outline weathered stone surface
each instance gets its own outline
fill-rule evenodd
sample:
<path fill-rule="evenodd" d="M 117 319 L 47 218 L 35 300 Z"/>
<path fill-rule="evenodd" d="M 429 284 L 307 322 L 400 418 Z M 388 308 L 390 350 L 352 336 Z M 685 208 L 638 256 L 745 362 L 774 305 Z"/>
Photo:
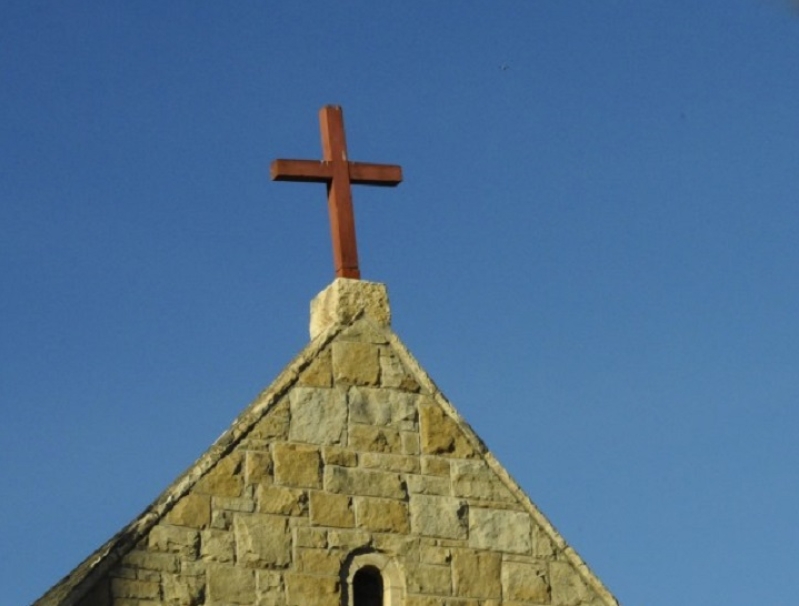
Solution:
<path fill-rule="evenodd" d="M 420 539 L 412 535 L 379 533 L 380 534 L 373 534 L 371 544 L 373 548 L 379 552 L 393 554 L 407 561 L 411 561 L 415 562 L 420 561 L 419 552 L 419 547 Z"/>
<path fill-rule="evenodd" d="M 271 454 L 269 451 L 247 451 L 245 457 L 245 479 L 247 484 L 262 483 L 271 483 L 273 468 Z"/>
<path fill-rule="evenodd" d="M 233 533 L 223 530 L 211 529 L 201 532 L 201 541 L 200 554 L 203 559 L 223 563 L 234 561 L 235 548 L 234 537 Z"/>
<path fill-rule="evenodd" d="M 348 552 L 371 545 L 372 535 L 365 531 L 357 529 L 338 529 L 338 530 L 328 530 L 328 547 L 332 549 L 340 549 Z"/>
<path fill-rule="evenodd" d="M 413 473 L 418 474 L 420 471 L 419 459 L 415 457 L 404 455 L 376 453 L 362 453 L 360 456 L 360 466 L 367 469 L 376 469 L 404 473 Z"/>
<path fill-rule="evenodd" d="M 406 498 L 406 490 L 400 476 L 396 473 L 392 473 L 334 466 L 326 466 L 324 473 L 324 486 L 326 491 L 341 494 L 383 497 L 387 498 L 402 499 Z"/>
<path fill-rule="evenodd" d="M 422 539 L 420 546 L 420 560 L 422 563 L 437 564 L 441 565 L 450 563 L 452 558 L 451 549 L 449 548 L 438 545 L 436 540 L 432 539 Z"/>
<path fill-rule="evenodd" d="M 256 504 L 254 499 L 249 497 L 215 497 L 211 499 L 212 505 L 212 521 L 215 514 L 226 511 L 229 512 L 238 512 L 249 513 L 254 512 L 256 508 Z"/>
<path fill-rule="evenodd" d="M 515 502 L 515 498 L 509 490 L 489 468 L 483 460 L 453 460 L 451 464 L 451 471 L 452 489 L 454 495 L 476 499 L 483 499 L 492 501 Z"/>
<path fill-rule="evenodd" d="M 265 567 L 286 566 L 290 561 L 291 539 L 286 518 L 262 514 L 237 514 L 234 519 L 234 525 L 237 559 L 241 563 L 252 566 Z"/>
<path fill-rule="evenodd" d="M 210 496 L 200 494 L 190 493 L 180 499 L 166 517 L 166 521 L 170 524 L 195 528 L 205 528 L 210 524 L 211 516 L 211 511 Z"/>
<path fill-rule="evenodd" d="M 275 444 L 273 453 L 274 459 L 274 470 L 275 482 L 280 485 L 314 488 L 321 487 L 321 456 L 317 447 L 294 444 Z"/>
<path fill-rule="evenodd" d="M 532 533 L 532 552 L 534 556 L 545 558 L 552 558 L 554 555 L 556 550 L 550 538 L 542 528 L 536 524 L 533 524 Z"/>
<path fill-rule="evenodd" d="M 332 386 L 332 371 L 331 352 L 329 348 L 324 350 L 310 363 L 308 367 L 301 372 L 298 379 L 298 385 L 313 387 L 328 387 Z"/>
<path fill-rule="evenodd" d="M 122 561 L 123 565 L 127 568 L 158 571 L 165 572 L 177 572 L 179 568 L 179 557 L 171 553 L 161 553 L 145 550 L 139 550 L 137 549 L 126 554 Z"/>
<path fill-rule="evenodd" d="M 506 600 L 523 602 L 544 603 L 550 603 L 550 588 L 547 576 L 546 564 L 538 563 L 528 563 L 507 561 L 502 564 L 502 577 L 503 594 Z"/>
<path fill-rule="evenodd" d="M 531 550 L 531 521 L 527 513 L 513 511 L 471 507 L 469 517 L 469 545 L 476 548 L 496 550 L 519 554 L 529 554 Z"/>
<path fill-rule="evenodd" d="M 430 476 L 410 475 L 406 477 L 407 488 L 411 494 L 436 495 L 442 495 L 449 496 L 451 492 L 450 482 L 449 478 Z"/>
<path fill-rule="evenodd" d="M 198 606 L 205 603 L 204 596 L 205 579 L 201 577 L 186 575 L 167 574 L 163 576 L 162 581 L 163 602 L 171 606 Z"/>
<path fill-rule="evenodd" d="M 378 383 L 380 371 L 378 347 L 374 344 L 357 341 L 335 341 L 332 345 L 332 356 L 333 376 L 336 384 L 353 385 L 374 385 Z"/>
<path fill-rule="evenodd" d="M 343 278 L 336 278 L 334 282 L 316 296 L 311 303 L 311 318 L 310 327 L 311 339 L 334 324 L 349 324 L 362 315 L 379 326 L 389 327 L 391 316 L 388 294 L 385 285 L 379 283 Z"/>
<path fill-rule="evenodd" d="M 588 587 L 580 576 L 569 563 L 555 561 L 550 563 L 551 592 L 552 604 L 556 606 L 575 606 L 579 604 L 591 602 L 595 597 L 594 592 Z"/>
<path fill-rule="evenodd" d="M 465 550 L 459 549 L 452 552 L 453 587 L 455 595 L 463 597 L 476 598 L 500 598 L 502 594 L 502 586 L 500 580 L 502 558 L 499 552 Z"/>
<path fill-rule="evenodd" d="M 400 435 L 403 454 L 410 455 L 418 455 L 420 452 L 420 441 L 418 433 L 410 431 L 403 431 Z"/>
<path fill-rule="evenodd" d="M 270 442 L 274 440 L 284 440 L 288 437 L 289 423 L 289 404 L 285 396 L 274 406 L 255 424 L 248 437 L 254 441 L 265 442 Z"/>
<path fill-rule="evenodd" d="M 195 486 L 195 492 L 217 496 L 237 497 L 241 495 L 243 486 L 241 453 L 234 452 L 223 458 L 203 477 L 198 482 Z"/>
<path fill-rule="evenodd" d="M 348 394 L 350 414 L 350 422 L 386 427 L 391 426 L 404 429 L 413 429 L 416 423 L 417 415 L 416 403 L 418 396 L 400 391 L 365 387 L 352 387 Z"/>
<path fill-rule="evenodd" d="M 394 500 L 365 497 L 355 497 L 355 504 L 356 520 L 358 528 L 376 532 L 409 533 L 408 509 L 404 502 Z"/>
<path fill-rule="evenodd" d="M 317 549 L 299 548 L 297 551 L 297 562 L 295 568 L 301 572 L 312 574 L 335 576 L 339 574 L 341 567 L 341 553 L 324 549 Z"/>
<path fill-rule="evenodd" d="M 314 444 L 330 444 L 341 443 L 344 438 L 347 418 L 347 407 L 345 391 L 338 389 L 326 389 L 303 387 L 295 387 L 290 393 L 290 419 L 289 438 L 293 441 Z"/>
<path fill-rule="evenodd" d="M 348 444 L 351 449 L 361 452 L 396 453 L 401 455 L 401 442 L 398 430 L 367 425 L 356 425 L 349 425 L 349 440 Z"/>
<path fill-rule="evenodd" d="M 163 552 L 177 553 L 183 555 L 192 556 L 196 556 L 199 543 L 199 534 L 197 530 L 183 527 L 159 524 L 152 528 L 149 535 L 149 547 L 153 550 Z"/>
<path fill-rule="evenodd" d="M 294 546 L 299 547 L 323 548 L 327 547 L 327 532 L 323 529 L 303 527 L 298 527 L 294 529 Z"/>
<path fill-rule="evenodd" d="M 339 583 L 336 576 L 320 576 L 290 573 L 285 576 L 289 606 L 339 606 Z"/>
<path fill-rule="evenodd" d="M 160 587 L 158 581 L 147 581 L 135 579 L 129 579 L 115 578 L 111 580 L 111 593 L 114 598 L 158 599 L 160 595 Z"/>
<path fill-rule="evenodd" d="M 450 477 L 450 460 L 446 458 L 438 456 L 421 456 L 421 469 L 423 474 L 429 475 Z"/>
<path fill-rule="evenodd" d="M 307 504 L 308 500 L 307 493 L 303 490 L 295 488 L 289 488 L 277 486 L 261 485 L 257 488 L 256 495 L 259 513 L 265 513 L 297 516 L 304 515 L 307 511 Z"/>
<path fill-rule="evenodd" d="M 422 495 L 411 495 L 410 501 L 411 527 L 414 532 L 423 536 L 437 537 L 455 539 L 465 539 L 467 535 L 467 507 L 463 501 L 457 498 Z"/>
<path fill-rule="evenodd" d="M 438 454 L 461 458 L 475 457 L 476 453 L 471 445 L 455 422 L 446 414 L 442 408 L 429 398 L 425 398 L 419 404 L 421 444 L 423 454 Z"/>
<path fill-rule="evenodd" d="M 449 566 L 442 566 L 422 564 L 417 564 L 408 566 L 407 574 L 408 592 L 412 594 L 444 595 L 449 595 L 451 591 L 451 574 Z"/>
<path fill-rule="evenodd" d="M 381 383 L 382 387 L 395 388 L 409 392 L 419 392 L 420 386 L 410 373 L 406 370 L 395 354 L 388 348 L 381 348 L 380 353 Z"/>
<path fill-rule="evenodd" d="M 323 446 L 322 451 L 323 462 L 328 465 L 335 465 L 347 467 L 355 467 L 357 464 L 357 453 L 352 450 L 346 449 L 342 447 L 334 445 L 326 445 L 328 446 Z"/>
<path fill-rule="evenodd" d="M 208 596 L 211 604 L 252 604 L 255 600 L 256 585 L 254 571 L 245 568 L 226 565 L 210 565 L 208 571 Z"/>
<path fill-rule="evenodd" d="M 310 495 L 310 520 L 312 525 L 350 528 L 354 526 L 355 522 L 355 516 L 352 508 L 351 499 L 348 495 L 336 494 L 318 491 L 313 491 Z"/>

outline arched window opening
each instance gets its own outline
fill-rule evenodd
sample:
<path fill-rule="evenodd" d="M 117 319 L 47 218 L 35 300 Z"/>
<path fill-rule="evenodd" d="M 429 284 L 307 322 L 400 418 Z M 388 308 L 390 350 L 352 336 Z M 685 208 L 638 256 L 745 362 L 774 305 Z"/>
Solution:
<path fill-rule="evenodd" d="M 373 566 L 365 566 L 357 570 L 353 578 L 352 584 L 353 592 L 353 606 L 383 606 L 383 581 L 379 570 Z"/>

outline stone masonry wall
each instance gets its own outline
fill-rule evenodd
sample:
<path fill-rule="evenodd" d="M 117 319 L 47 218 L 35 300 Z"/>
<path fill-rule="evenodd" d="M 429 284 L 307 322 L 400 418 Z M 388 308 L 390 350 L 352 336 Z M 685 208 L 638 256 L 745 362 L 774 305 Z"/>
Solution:
<path fill-rule="evenodd" d="M 301 373 L 297 382 L 231 451 L 216 464 L 81 601 L 78 606 L 345 606 L 346 569 L 354 554 L 378 552 L 396 562 L 402 604 L 409 606 L 497 606 L 501 605 L 594 606 L 610 603 L 591 588 L 528 510 L 526 503 L 489 467 L 477 444 L 470 440 L 429 391 L 412 376 L 383 332 L 362 319 L 337 336 Z"/>

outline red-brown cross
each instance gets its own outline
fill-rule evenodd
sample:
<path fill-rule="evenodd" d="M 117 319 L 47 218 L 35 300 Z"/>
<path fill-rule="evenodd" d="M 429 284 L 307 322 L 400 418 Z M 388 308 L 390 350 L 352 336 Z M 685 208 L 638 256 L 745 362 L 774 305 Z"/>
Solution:
<path fill-rule="evenodd" d="M 329 210 L 336 277 L 360 279 L 352 201 L 351 184 L 361 184 L 381 186 L 395 186 L 402 181 L 401 166 L 394 165 L 352 162 L 348 161 L 342 110 L 339 106 L 325 106 L 319 112 L 323 155 L 322 161 L 278 159 L 272 162 L 270 170 L 271 180 L 279 181 L 322 182 L 327 184 Z"/>

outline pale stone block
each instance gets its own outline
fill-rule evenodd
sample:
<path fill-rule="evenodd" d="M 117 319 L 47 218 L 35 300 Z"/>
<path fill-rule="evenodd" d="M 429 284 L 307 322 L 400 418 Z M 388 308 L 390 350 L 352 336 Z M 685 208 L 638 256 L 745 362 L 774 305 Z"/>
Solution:
<path fill-rule="evenodd" d="M 421 456 L 421 469 L 423 474 L 429 475 L 450 477 L 450 460 L 446 458 L 437 456 Z"/>
<path fill-rule="evenodd" d="M 163 602 L 171 606 L 186 606 L 197 605 L 203 603 L 202 596 L 205 583 L 201 577 L 170 574 L 163 576 L 162 583 Z"/>
<path fill-rule="evenodd" d="M 326 491 L 335 493 L 353 495 L 372 496 L 399 499 L 405 499 L 406 495 L 405 487 L 399 474 L 334 466 L 326 466 L 324 473 L 324 486 Z"/>
<path fill-rule="evenodd" d="M 320 352 L 300 374 L 297 381 L 298 385 L 313 387 L 323 387 L 327 388 L 332 386 L 332 371 L 331 352 L 329 348 Z"/>
<path fill-rule="evenodd" d="M 409 532 L 408 506 L 403 502 L 394 500 L 363 497 L 354 497 L 357 527 L 374 532 L 390 532 L 404 534 Z"/>
<path fill-rule="evenodd" d="M 510 553 L 525 554 L 531 553 L 531 519 L 527 513 L 504 510 L 472 507 L 469 513 L 469 545 L 476 548 L 502 551 Z"/>
<path fill-rule="evenodd" d="M 179 559 L 177 555 L 167 553 L 163 553 L 141 550 L 134 550 L 125 555 L 122 561 L 122 565 L 134 569 L 140 569 L 167 572 L 177 572 L 179 568 Z"/>
<path fill-rule="evenodd" d="M 174 506 L 167 515 L 165 519 L 167 523 L 179 526 L 185 526 L 195 528 L 205 528 L 210 524 L 211 514 L 210 496 L 206 495 L 190 493 L 182 497 Z"/>
<path fill-rule="evenodd" d="M 515 498 L 512 494 L 483 460 L 453 460 L 451 466 L 452 493 L 457 496 L 494 501 L 515 502 Z"/>
<path fill-rule="evenodd" d="M 288 606 L 340 606 L 339 585 L 338 578 L 334 576 L 318 576 L 302 574 L 287 573 L 285 577 L 287 589 Z"/>
<path fill-rule="evenodd" d="M 323 548 L 327 547 L 327 531 L 323 529 L 300 527 L 294 528 L 294 546 L 299 547 Z"/>
<path fill-rule="evenodd" d="M 256 504 L 254 499 L 247 497 L 216 497 L 212 497 L 212 519 L 214 513 L 221 511 L 250 513 L 256 510 Z"/>
<path fill-rule="evenodd" d="M 209 602 L 213 604 L 250 604 L 255 601 L 256 587 L 254 571 L 245 568 L 225 565 L 210 565 L 208 571 L 208 594 Z"/>
<path fill-rule="evenodd" d="M 346 395 L 344 391 L 339 389 L 325 389 L 302 387 L 296 387 L 289 393 L 291 419 L 290 420 L 289 438 L 293 441 L 314 444 L 332 444 L 341 443 L 344 437 L 347 419 L 347 410 Z"/>
<path fill-rule="evenodd" d="M 280 485 L 294 486 L 310 488 L 317 488 L 321 486 L 321 457 L 318 448 L 311 446 L 292 444 L 283 444 L 279 443 L 274 445 L 274 470 L 275 482 Z"/>
<path fill-rule="evenodd" d="M 201 537 L 201 541 L 200 554 L 203 559 L 222 563 L 234 561 L 235 547 L 233 532 L 211 529 L 202 532 Z"/>
<path fill-rule="evenodd" d="M 379 469 L 385 471 L 391 471 L 401 473 L 413 473 L 417 474 L 421 471 L 418 457 L 403 455 L 376 453 L 362 453 L 360 456 L 360 466 L 367 469 Z"/>
<path fill-rule="evenodd" d="M 278 403 L 271 407 L 259 421 L 254 425 L 247 437 L 262 442 L 269 443 L 275 440 L 284 440 L 288 438 L 289 422 L 289 402 L 284 396 Z"/>
<path fill-rule="evenodd" d="M 237 514 L 234 519 L 234 528 L 236 545 L 237 559 L 242 564 L 261 567 L 272 567 L 288 565 L 290 561 L 291 539 L 286 518 L 262 514 Z"/>
<path fill-rule="evenodd" d="M 419 403 L 421 446 L 423 454 L 437 454 L 460 458 L 468 458 L 476 456 L 474 449 L 458 426 L 445 412 L 439 405 L 429 398 L 425 398 Z"/>
<path fill-rule="evenodd" d="M 449 478 L 431 476 L 409 475 L 406 478 L 406 483 L 410 494 L 434 495 L 451 496 L 451 490 Z"/>
<path fill-rule="evenodd" d="M 188 556 L 196 556 L 199 544 L 199 534 L 197 530 L 183 527 L 164 525 L 160 524 L 155 526 L 150 530 L 149 537 L 149 547 L 153 550 L 163 552 L 176 553 Z"/>
<path fill-rule="evenodd" d="M 307 504 L 308 498 L 306 492 L 300 489 L 265 485 L 259 485 L 256 491 L 256 495 L 259 513 L 265 513 L 296 516 L 304 515 L 307 511 Z"/>
<path fill-rule="evenodd" d="M 340 549 L 348 552 L 360 548 L 364 547 L 370 544 L 372 539 L 372 535 L 365 531 L 356 529 L 354 530 L 345 530 L 332 530 L 328 531 L 328 547 L 332 549 Z"/>
<path fill-rule="evenodd" d="M 395 388 L 409 392 L 418 392 L 420 388 L 419 384 L 409 372 L 404 367 L 398 358 L 389 347 L 382 347 L 380 351 L 381 386 L 391 388 Z"/>
<path fill-rule="evenodd" d="M 410 502 L 411 525 L 414 533 L 424 536 L 457 539 L 465 539 L 467 535 L 467 508 L 464 502 L 457 498 L 422 495 L 411 495 Z"/>
<path fill-rule="evenodd" d="M 195 486 L 195 492 L 216 496 L 237 497 L 242 494 L 243 483 L 243 479 L 241 475 L 242 468 L 241 453 L 233 452 L 219 460 L 216 465 L 199 480 Z"/>
<path fill-rule="evenodd" d="M 407 561 L 412 561 L 416 562 L 420 561 L 419 551 L 420 538 L 401 534 L 387 534 L 381 533 L 372 535 L 372 545 L 374 549 L 380 552 L 393 554 Z"/>
<path fill-rule="evenodd" d="M 352 528 L 355 524 L 355 517 L 351 505 L 351 499 L 348 495 L 334 494 L 318 491 L 312 491 L 310 494 L 310 521 L 312 525 L 337 527 Z"/>
<path fill-rule="evenodd" d="M 431 539 L 423 539 L 420 545 L 420 561 L 423 563 L 443 565 L 445 564 L 449 564 L 451 560 L 451 548 L 441 546 Z"/>
<path fill-rule="evenodd" d="M 371 343 L 356 341 L 333 341 L 332 346 L 332 362 L 334 382 L 338 384 L 355 385 L 378 385 L 380 371 L 378 347 Z"/>
<path fill-rule="evenodd" d="M 560 562 L 556 561 L 550 563 L 551 590 L 552 604 L 555 606 L 575 606 L 579 604 L 588 603 L 597 597 L 592 590 L 587 586 L 577 571 L 567 562 Z"/>
<path fill-rule="evenodd" d="M 256 574 L 257 585 L 259 593 L 274 593 L 279 590 L 282 594 L 283 581 L 283 577 L 282 573 L 273 571 L 259 570 Z"/>
<path fill-rule="evenodd" d="M 547 576 L 546 563 L 528 563 L 507 561 L 503 563 L 501 576 L 504 596 L 506 600 L 523 602 L 544 603 L 550 603 L 550 588 Z"/>
<path fill-rule="evenodd" d="M 546 532 L 537 524 L 533 524 L 532 533 L 532 552 L 534 556 L 546 558 L 552 558 L 555 553 L 555 547 Z"/>
<path fill-rule="evenodd" d="M 357 455 L 355 451 L 346 449 L 335 445 L 322 446 L 322 454 L 323 460 L 326 465 L 335 465 L 347 467 L 355 467 L 357 464 Z"/>
<path fill-rule="evenodd" d="M 383 426 L 394 426 L 405 429 L 414 429 L 417 418 L 417 402 L 418 396 L 400 391 L 377 388 L 363 387 L 352 387 L 348 394 L 350 414 L 350 423 L 356 423 Z"/>
<path fill-rule="evenodd" d="M 245 478 L 247 484 L 262 483 L 271 483 L 273 468 L 271 454 L 267 451 L 248 451 L 245 455 Z"/>
<path fill-rule="evenodd" d="M 385 428 L 368 425 L 354 425 L 350 424 L 348 434 L 348 444 L 350 448 L 358 452 L 401 453 L 401 443 L 399 433 L 396 429 Z"/>
<path fill-rule="evenodd" d="M 420 441 L 418 433 L 409 431 L 403 431 L 401 434 L 401 442 L 403 454 L 410 455 L 420 455 Z"/>
<path fill-rule="evenodd" d="M 421 594 L 445 596 L 451 595 L 451 574 L 449 566 L 442 566 L 423 564 L 412 564 L 408 566 L 408 592 L 412 594 Z"/>
<path fill-rule="evenodd" d="M 453 587 L 455 595 L 470 598 L 500 598 L 502 594 L 502 586 L 500 582 L 501 567 L 502 561 L 501 554 L 497 552 L 478 552 L 471 550 L 453 550 L 452 555 Z"/>
<path fill-rule="evenodd" d="M 323 549 L 317 549 L 297 548 L 296 555 L 297 560 L 294 568 L 304 573 L 334 576 L 339 574 L 341 567 L 341 552 L 331 551 Z"/>
<path fill-rule="evenodd" d="M 379 326 L 388 327 L 390 323 L 391 315 L 387 291 L 385 285 L 378 283 L 342 278 L 337 279 L 311 301 L 311 310 L 310 333 L 312 339 L 328 328 L 336 324 L 349 324 L 362 315 Z"/>

